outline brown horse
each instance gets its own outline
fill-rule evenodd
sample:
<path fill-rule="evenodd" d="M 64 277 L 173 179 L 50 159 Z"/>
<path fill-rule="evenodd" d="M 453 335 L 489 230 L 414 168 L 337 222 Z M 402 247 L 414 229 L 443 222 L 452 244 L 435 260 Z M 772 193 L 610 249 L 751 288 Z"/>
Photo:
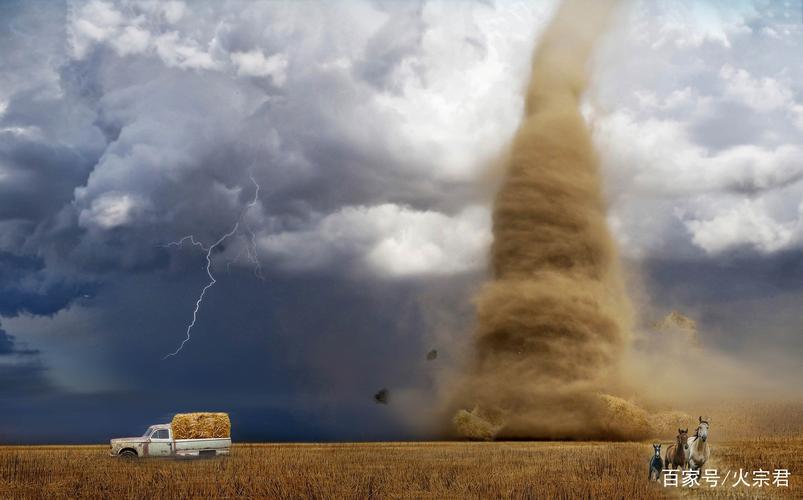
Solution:
<path fill-rule="evenodd" d="M 678 429 L 678 435 L 676 439 L 676 443 L 669 446 L 667 449 L 665 457 L 665 467 L 668 469 L 674 469 L 679 466 L 683 471 L 686 468 L 689 455 L 688 434 L 688 428 L 686 429 Z"/>

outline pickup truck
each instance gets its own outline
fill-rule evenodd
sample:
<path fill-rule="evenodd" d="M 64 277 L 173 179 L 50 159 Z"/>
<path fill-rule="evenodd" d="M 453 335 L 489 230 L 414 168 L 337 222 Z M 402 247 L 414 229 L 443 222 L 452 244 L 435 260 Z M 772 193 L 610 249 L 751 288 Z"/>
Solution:
<path fill-rule="evenodd" d="M 141 437 L 136 437 L 112 439 L 110 443 L 110 455 L 129 458 L 144 457 L 176 457 L 229 455 L 231 446 L 231 437 L 186 439 L 174 439 L 172 425 L 168 423 L 150 426 Z"/>

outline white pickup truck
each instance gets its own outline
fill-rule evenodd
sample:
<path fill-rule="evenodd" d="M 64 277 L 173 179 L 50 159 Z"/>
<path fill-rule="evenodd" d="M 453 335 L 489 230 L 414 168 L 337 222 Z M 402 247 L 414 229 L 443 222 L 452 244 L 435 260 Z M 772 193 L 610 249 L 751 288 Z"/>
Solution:
<path fill-rule="evenodd" d="M 168 423 L 150 426 L 141 437 L 136 437 L 112 439 L 110 443 L 110 455 L 131 458 L 140 457 L 172 457 L 229 455 L 231 447 L 231 437 L 184 439 L 174 439 L 172 425 Z"/>

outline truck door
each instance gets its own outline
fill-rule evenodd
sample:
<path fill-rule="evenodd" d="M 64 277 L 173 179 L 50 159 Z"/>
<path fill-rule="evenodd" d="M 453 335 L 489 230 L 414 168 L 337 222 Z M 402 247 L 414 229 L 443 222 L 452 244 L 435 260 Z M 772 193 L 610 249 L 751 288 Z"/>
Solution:
<path fill-rule="evenodd" d="M 168 429 L 157 429 L 151 436 L 148 448 L 148 454 L 151 456 L 168 456 L 172 454 L 172 441 L 170 437 Z"/>

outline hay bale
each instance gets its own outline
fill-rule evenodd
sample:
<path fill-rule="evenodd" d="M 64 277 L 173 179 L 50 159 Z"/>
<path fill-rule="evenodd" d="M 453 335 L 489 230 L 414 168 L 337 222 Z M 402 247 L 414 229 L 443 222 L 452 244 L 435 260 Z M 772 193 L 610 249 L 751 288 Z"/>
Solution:
<path fill-rule="evenodd" d="M 633 402 L 622 398 L 607 394 L 598 394 L 602 407 L 598 409 L 600 422 L 604 432 L 604 437 L 608 439 L 620 439 L 635 440 L 644 439 L 652 434 L 652 427 L 649 417 L 649 413 Z"/>
<path fill-rule="evenodd" d="M 175 439 L 229 438 L 231 434 L 231 426 L 229 417 L 227 413 L 218 413 L 200 412 L 196 413 L 176 414 L 173 419 L 171 425 Z"/>
<path fill-rule="evenodd" d="M 479 414 L 480 410 L 476 407 L 470 411 L 463 409 L 457 411 L 452 420 L 455 430 L 459 436 L 467 439 L 489 441 L 493 440 L 501 428 L 501 425 L 496 425 Z"/>

